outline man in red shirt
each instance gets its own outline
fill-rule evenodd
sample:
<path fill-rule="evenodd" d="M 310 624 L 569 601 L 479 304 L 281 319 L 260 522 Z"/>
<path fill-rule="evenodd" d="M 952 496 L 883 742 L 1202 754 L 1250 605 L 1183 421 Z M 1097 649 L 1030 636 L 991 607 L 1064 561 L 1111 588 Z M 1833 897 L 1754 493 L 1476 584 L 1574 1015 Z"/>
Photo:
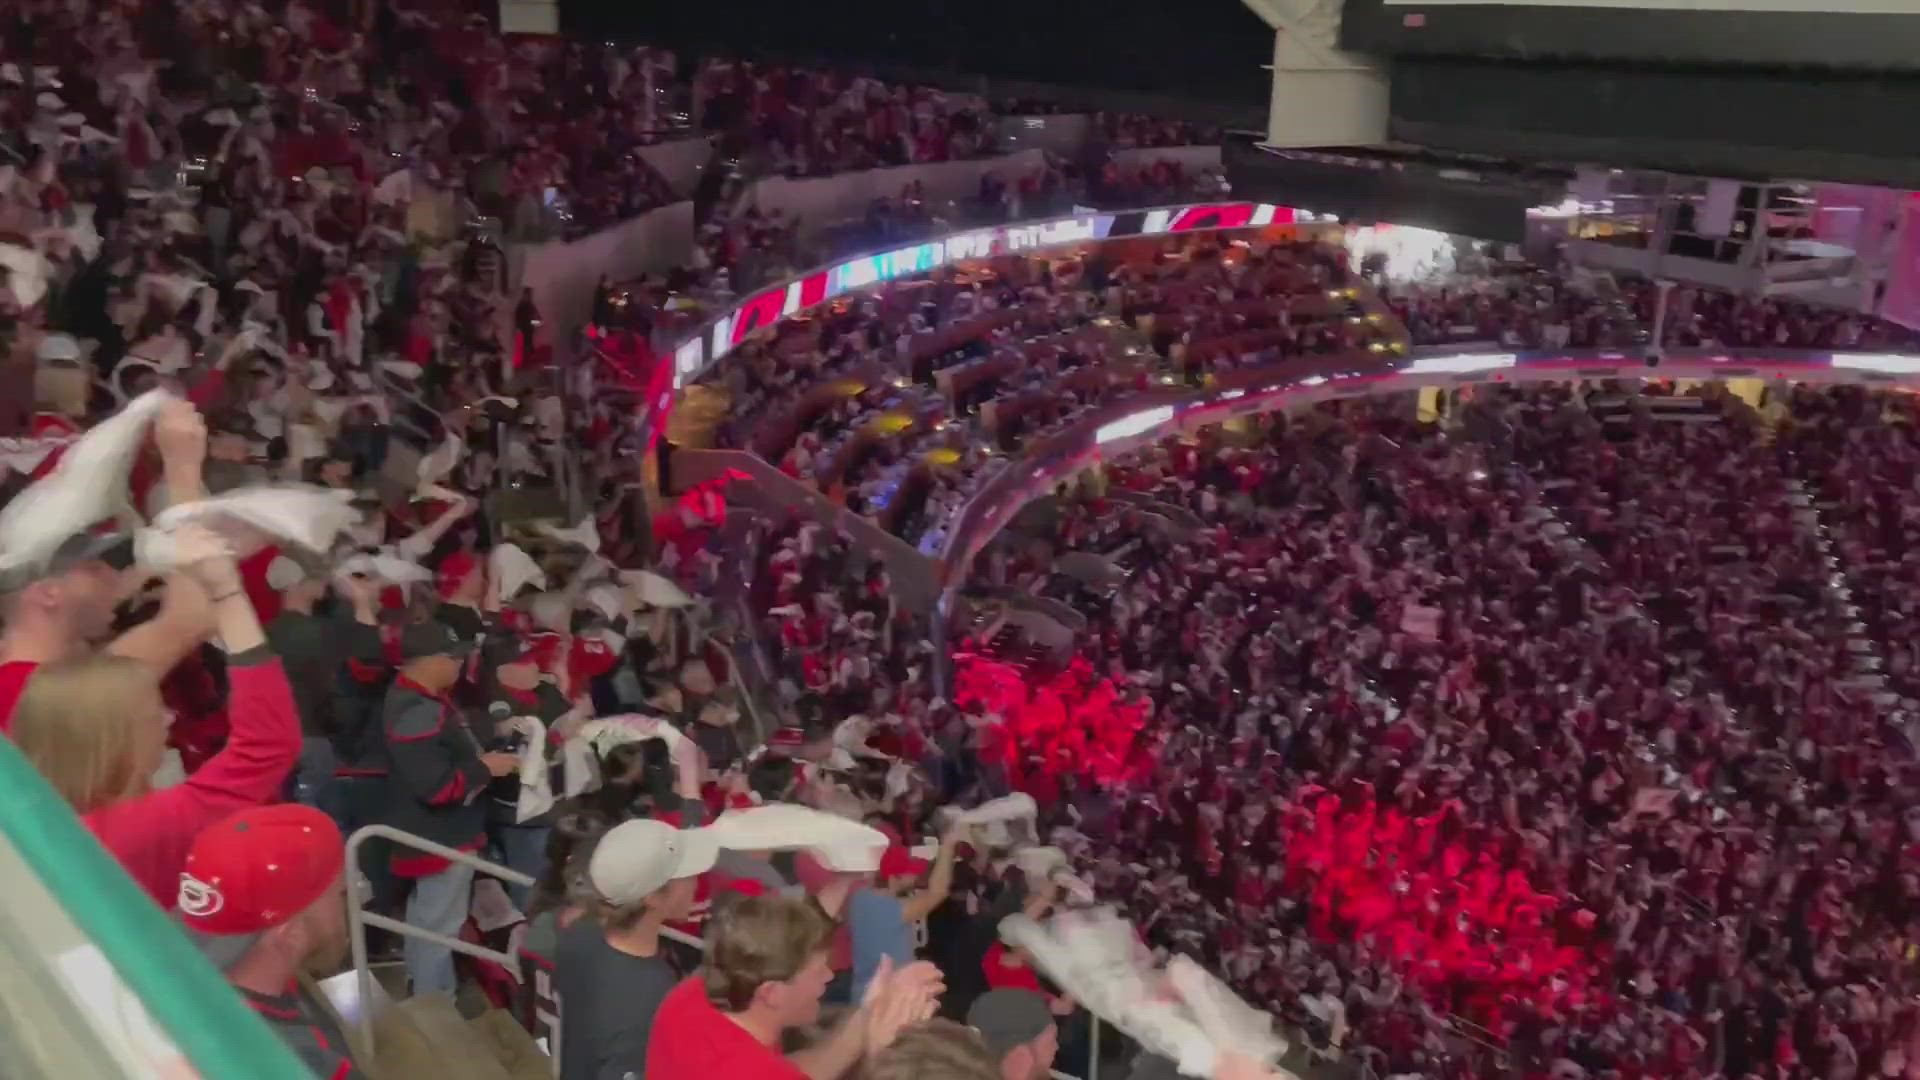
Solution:
<path fill-rule="evenodd" d="M 111 629 L 115 609 L 144 578 L 124 572 L 133 564 L 131 539 L 121 534 L 102 535 L 87 531 L 92 522 L 79 522 L 72 537 L 47 558 L 12 566 L 0 573 L 0 683 L 0 734 L 8 731 L 16 704 L 35 668 L 84 654 L 90 644 L 104 640 Z M 159 614 L 107 644 L 108 652 L 145 661 L 163 675 L 208 637 L 212 629 L 211 609 L 204 592 L 184 574 L 170 578 Z M 200 474 L 206 452 L 206 429 L 193 405 L 176 401 L 163 408 L 154 424 L 154 440 L 161 453 L 169 494 L 176 503 L 201 497 Z M 198 530 L 177 540 L 197 553 L 212 539 Z"/>
<path fill-rule="evenodd" d="M 646 1076 L 651 1080 L 712 1080 L 717 1077 L 752 1077 L 756 1080 L 797 1080 L 845 1077 L 866 1057 L 886 1047 L 902 1028 L 931 1016 L 941 987 L 937 969 L 923 961 L 895 970 L 883 963 L 863 1002 L 827 1036 L 807 1049 L 785 1058 L 777 1050 L 785 1033 L 818 1020 L 822 995 L 831 976 L 826 949 L 832 926 L 811 901 L 760 895 L 728 904 L 713 921 L 704 968 L 672 989 L 659 1008 L 648 1047 Z"/>
<path fill-rule="evenodd" d="M 72 538 L 42 567 L 22 567 L 0 578 L 0 616 L 7 630 L 0 638 L 0 730 L 6 729 L 31 672 L 42 664 L 62 660 L 79 652 L 87 640 L 100 638 L 109 630 L 120 593 L 119 576 L 113 560 L 126 550 L 126 537 L 82 535 Z"/>
<path fill-rule="evenodd" d="M 90 643 L 107 639 L 118 604 L 127 597 L 132 560 L 130 539 L 123 535 L 80 534 L 72 538 L 47 562 L 0 573 L 0 622 L 6 629 L 0 636 L 0 734 L 9 730 L 14 709 L 33 672 L 42 665 L 87 655 Z M 104 651 L 146 662 L 161 676 L 207 638 L 211 625 L 209 601 L 203 589 L 183 574 L 169 577 L 158 614 L 107 643 Z M 204 536 L 193 529 L 190 541 L 198 551 Z"/>

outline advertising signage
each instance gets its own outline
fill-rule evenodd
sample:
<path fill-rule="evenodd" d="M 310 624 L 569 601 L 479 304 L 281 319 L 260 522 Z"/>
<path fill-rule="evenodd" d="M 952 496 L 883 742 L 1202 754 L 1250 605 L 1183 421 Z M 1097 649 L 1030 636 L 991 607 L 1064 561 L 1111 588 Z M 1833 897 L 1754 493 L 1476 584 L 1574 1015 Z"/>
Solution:
<path fill-rule="evenodd" d="M 674 350 L 676 387 L 681 387 L 743 343 L 754 332 L 847 293 L 930 272 L 955 263 L 1127 236 L 1172 234 L 1338 220 L 1332 217 L 1263 203 L 1241 202 L 1193 205 L 1123 213 L 1082 213 L 1072 217 L 969 231 L 895 250 L 859 256 L 755 293 Z"/>

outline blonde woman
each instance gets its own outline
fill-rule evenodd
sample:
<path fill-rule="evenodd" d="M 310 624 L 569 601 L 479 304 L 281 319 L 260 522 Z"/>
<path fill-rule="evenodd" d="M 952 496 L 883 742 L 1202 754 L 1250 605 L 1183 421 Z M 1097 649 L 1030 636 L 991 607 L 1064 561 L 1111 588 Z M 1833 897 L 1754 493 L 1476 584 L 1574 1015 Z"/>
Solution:
<path fill-rule="evenodd" d="M 187 575 L 207 593 L 222 646 L 228 653 L 230 735 L 224 748 L 181 784 L 157 791 L 149 787 L 166 749 L 169 715 L 161 697 L 158 674 L 151 666 L 125 657 L 104 654 L 46 665 L 36 670 L 16 708 L 12 733 L 19 749 L 82 816 L 98 840 L 161 907 L 172 908 L 188 849 L 199 832 L 238 810 L 275 799 L 299 755 L 301 740 L 297 714 L 281 664 L 270 651 L 231 555 L 215 543 L 213 556 L 190 565 Z"/>

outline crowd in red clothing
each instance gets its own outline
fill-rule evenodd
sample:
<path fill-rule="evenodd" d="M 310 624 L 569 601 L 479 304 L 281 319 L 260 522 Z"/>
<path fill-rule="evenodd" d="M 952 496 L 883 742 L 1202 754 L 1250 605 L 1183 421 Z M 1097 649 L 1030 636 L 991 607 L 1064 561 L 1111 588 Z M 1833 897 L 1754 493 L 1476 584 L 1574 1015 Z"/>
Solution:
<path fill-rule="evenodd" d="M 1513 439 L 1482 446 L 1412 422 L 1408 402 L 1317 410 L 1248 443 L 1207 438 L 1108 465 L 1110 482 L 1192 512 L 1205 528 L 1171 534 L 1114 504 L 1088 500 L 1061 522 L 1051 548 L 1101 555 L 1123 571 L 1125 584 L 1052 591 L 1046 551 L 1027 538 L 983 558 L 985 581 L 1076 599 L 1095 623 L 1084 640 L 1092 661 L 1148 691 L 1159 767 L 1144 786 L 1101 794 L 1067 784 L 1064 798 L 1102 894 L 1125 897 L 1156 943 L 1197 952 L 1274 1010 L 1360 1049 L 1380 1073 L 1473 1074 L 1513 1059 L 1531 1076 L 1570 1069 L 1627 1076 L 1905 1075 L 1916 1016 L 1863 998 L 1909 985 L 1900 944 L 1913 940 L 1920 875 L 1908 862 L 1904 805 L 1917 773 L 1903 734 L 1904 692 L 1875 656 L 1900 590 L 1850 616 L 1830 577 L 1888 573 L 1906 530 L 1855 532 L 1883 503 L 1860 477 L 1911 452 L 1905 399 L 1850 390 L 1784 390 L 1758 414 L 1725 395 L 1705 395 L 1705 419 L 1673 420 L 1661 394 L 1598 387 L 1483 393 L 1466 405 Z M 1820 524 L 1832 521 L 1834 565 L 1820 553 Z"/>
<path fill-rule="evenodd" d="M 1560 912 L 1561 897 L 1535 890 L 1522 867 L 1504 867 L 1499 851 L 1474 850 L 1475 834 L 1459 803 L 1448 803 L 1432 814 L 1412 818 L 1393 805 L 1379 806 L 1364 789 L 1352 802 L 1338 794 L 1308 788 L 1286 813 L 1285 872 L 1279 890 L 1307 898 L 1309 932 L 1322 942 L 1353 940 L 1371 943 L 1405 978 L 1443 993 L 1455 981 L 1474 987 L 1476 996 L 1464 1002 L 1464 1013 L 1494 1030 L 1504 1027 L 1503 1014 L 1530 1009 L 1552 1010 L 1566 1007 L 1572 998 L 1589 996 L 1610 958 L 1562 942 L 1556 931 L 1561 923 L 1590 931 L 1598 918 L 1593 911 Z"/>
<path fill-rule="evenodd" d="M 1647 345 L 1659 306 L 1659 291 L 1652 282 L 1637 278 L 1580 283 L 1537 268 L 1519 268 L 1486 275 L 1464 275 L 1433 282 L 1389 283 L 1381 291 L 1418 346 L 1490 342 L 1508 348 L 1622 348 Z M 1768 347 L 1799 349 L 1884 349 L 1910 346 L 1911 332 L 1869 315 L 1778 297 L 1748 299 L 1724 291 L 1682 284 L 1669 293 L 1662 345 L 1675 348 Z"/>
<path fill-rule="evenodd" d="M 930 632 L 871 556 L 819 526 L 773 526 L 744 610 L 760 627 L 773 709 L 809 784 L 847 786 L 854 810 L 926 829 L 928 804 L 1024 791 L 1042 805 L 1042 828 L 1159 949 L 1198 955 L 1255 1001 L 1389 1075 L 1487 1074 L 1774 1078 L 1920 1075 L 1911 951 L 1920 938 L 1912 728 L 1920 716 L 1920 584 L 1911 499 L 1920 417 L 1903 395 L 1783 387 L 1753 405 L 1718 391 L 1606 386 L 1468 393 L 1452 427 L 1414 421 L 1411 401 L 1339 406 L 1106 462 L 1102 481 L 1146 503 L 1070 494 L 1055 525 L 999 541 L 981 558 L 975 592 L 1070 598 L 1090 624 L 1065 651 L 983 640 L 955 659 L 953 700 L 940 698 Z M 538 311 L 509 310 L 495 225 L 543 218 L 551 199 L 585 229 L 675 197 L 637 151 L 677 126 L 680 107 L 773 170 L 799 174 L 991 154 L 993 116 L 982 101 L 839 75 L 708 61 L 683 93 L 664 53 L 502 40 L 464 10 L 297 2 L 280 11 L 220 0 L 94 12 L 33 0 L 1 19 L 0 118 L 23 167 L 0 171 L 7 318 L 45 360 L 43 429 L 76 430 L 152 385 L 186 391 L 213 432 L 176 408 L 135 488 L 140 506 L 304 477 L 362 502 L 351 540 L 316 564 L 207 551 L 114 641 L 71 566 L 6 590 L 34 596 L 0 645 L 7 710 L 26 699 L 21 748 L 59 782 L 58 707 L 34 696 L 99 640 L 152 669 L 127 717 L 170 726 L 187 782 L 145 791 L 158 739 L 137 738 L 115 792 L 61 791 L 154 900 L 171 907 L 196 838 L 228 811 L 302 790 L 349 827 L 368 819 L 358 793 L 402 790 L 380 767 L 396 743 L 433 746 L 416 812 L 521 869 L 554 869 L 525 822 L 464 797 L 522 770 L 491 718 L 464 744 L 465 710 L 494 701 L 549 722 L 543 755 L 564 721 L 641 705 L 668 715 L 712 764 L 745 765 L 705 608 L 676 593 L 723 595 L 724 481 L 641 521 L 629 491 L 654 437 L 596 383 L 512 378 L 538 352 Z M 1026 266 L 1003 281 L 888 288 L 745 347 L 728 360 L 738 442 L 834 377 L 874 377 L 765 453 L 934 551 L 956 511 L 1021 448 L 1139 382 L 1063 390 L 1017 428 L 987 432 L 965 409 L 1026 400 L 1032 364 L 1062 378 L 1142 350 L 1142 375 L 1206 376 L 1377 340 L 1356 309 L 1294 307 L 1348 281 L 1337 253 L 1278 245 L 1228 253 L 1203 240 L 1143 267 Z M 1640 281 L 1597 292 L 1530 274 L 1389 292 L 1416 343 L 1487 339 L 1511 347 L 1632 345 L 1653 321 L 1654 290 Z M 1907 337 L 1860 315 L 1680 288 L 1668 299 L 1668 345 L 1880 348 Z M 501 589 L 505 523 L 473 515 L 469 495 L 573 476 L 594 512 L 540 553 L 549 585 Z M 704 284 L 722 296 L 792 261 L 792 223 L 744 215 L 703 235 Z M 415 564 L 424 577 L 382 590 L 332 579 L 367 556 Z M 458 875 L 414 891 L 422 925 L 466 917 Z M 308 620 L 352 655 L 254 650 Z M 390 491 L 394 438 L 451 455 Z M 1018 359 L 957 402 L 932 391 L 943 372 Z M 908 436 L 842 456 L 869 423 L 909 411 Z M 1114 141 L 1163 146 L 1185 134 L 1133 118 L 1113 121 Z M 488 651 L 440 686 L 419 678 L 485 633 Z M 1070 551 L 1103 559 L 1114 573 L 1065 584 L 1055 558 Z M 996 323 L 972 345 L 918 348 L 966 320 Z M 997 946 L 985 977 L 1024 984 L 1018 957 Z M 833 739 L 851 717 L 872 727 L 844 747 Z M 202 646 L 216 622 L 233 656 Z M 1155 189 L 1190 179 L 1153 165 Z M 645 627 L 627 588 L 652 595 Z"/>
<path fill-rule="evenodd" d="M 977 759 L 983 767 L 999 771 L 1008 787 L 1029 793 L 1045 806 L 1059 803 L 1061 777 L 1106 787 L 1129 787 L 1147 777 L 1155 764 L 1141 736 L 1146 724 L 1146 706 L 1107 678 L 1097 678 L 1086 661 L 1078 660 L 1041 682 L 1016 666 L 963 650 L 954 656 L 954 705 L 987 718 L 979 732 Z"/>
<path fill-rule="evenodd" d="M 1359 348 L 1381 340 L 1378 324 L 1363 318 L 1351 298 L 1328 301 L 1328 288 L 1348 282 L 1340 253 L 1292 243 L 1224 249 L 1216 236 L 1169 239 L 1160 258 L 1106 267 L 1089 256 L 998 261 L 987 271 L 885 287 L 857 304 L 782 325 L 767 340 L 746 343 L 709 379 L 731 399 L 722 440 L 739 446 L 751 432 L 751 446 L 783 469 L 932 554 L 940 553 L 951 521 L 975 492 L 1023 451 L 1115 400 L 1179 376 L 1194 382 L 1244 366 Z M 845 394 L 823 397 L 823 387 L 845 386 Z"/>
<path fill-rule="evenodd" d="M 825 71 L 710 57 L 693 76 L 694 99 L 705 127 L 740 134 L 756 155 L 765 156 L 767 169 L 783 175 L 812 176 L 905 164 L 967 159 L 996 153 L 994 115 L 986 101 L 973 95 L 951 94 L 930 87 L 892 84 L 839 71 Z"/>

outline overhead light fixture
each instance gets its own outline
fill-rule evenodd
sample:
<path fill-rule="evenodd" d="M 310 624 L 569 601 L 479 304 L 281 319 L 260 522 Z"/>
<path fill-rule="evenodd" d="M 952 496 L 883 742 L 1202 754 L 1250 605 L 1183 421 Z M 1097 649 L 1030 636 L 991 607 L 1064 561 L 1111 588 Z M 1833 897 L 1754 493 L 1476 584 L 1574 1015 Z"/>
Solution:
<path fill-rule="evenodd" d="M 1448 373 L 1466 373 L 1513 368 L 1517 363 L 1517 354 L 1511 353 L 1492 354 L 1483 353 L 1417 357 L 1403 370 L 1411 374 Z"/>

